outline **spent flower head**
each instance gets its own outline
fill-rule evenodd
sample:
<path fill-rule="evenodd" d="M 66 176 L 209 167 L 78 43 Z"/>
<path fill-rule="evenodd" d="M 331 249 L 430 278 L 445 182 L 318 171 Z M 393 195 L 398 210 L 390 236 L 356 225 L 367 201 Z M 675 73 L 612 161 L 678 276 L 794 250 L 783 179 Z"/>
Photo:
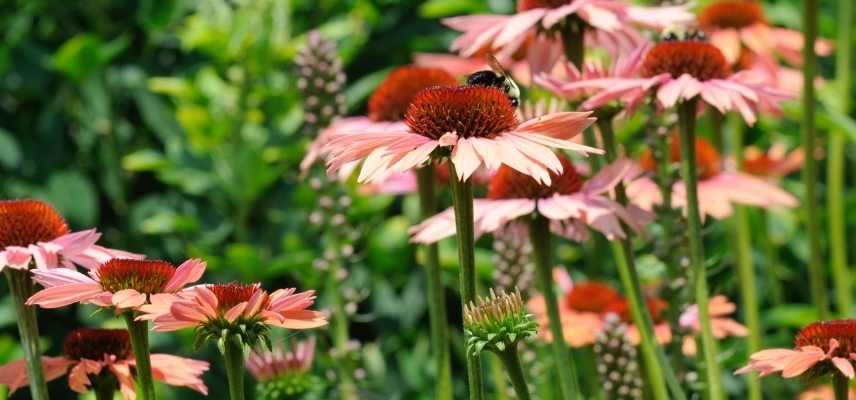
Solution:
<path fill-rule="evenodd" d="M 468 337 L 466 349 L 473 354 L 477 354 L 485 350 L 496 352 L 502 352 L 508 349 L 514 349 L 518 341 L 536 335 L 538 326 L 526 309 L 519 291 L 513 293 L 497 292 L 491 289 L 489 297 L 480 297 L 475 301 L 464 306 L 464 326 Z"/>

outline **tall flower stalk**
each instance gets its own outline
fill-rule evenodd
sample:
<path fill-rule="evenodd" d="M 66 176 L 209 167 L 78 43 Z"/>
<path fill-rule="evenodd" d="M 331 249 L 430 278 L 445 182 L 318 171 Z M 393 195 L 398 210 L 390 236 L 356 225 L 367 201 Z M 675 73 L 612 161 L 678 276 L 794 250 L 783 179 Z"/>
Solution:
<path fill-rule="evenodd" d="M 462 307 L 476 299 L 476 276 L 474 252 L 474 242 L 475 238 L 474 225 L 472 184 L 469 178 L 462 181 L 457 178 L 457 172 L 454 163 L 449 163 L 450 175 L 450 182 L 452 190 L 456 229 L 459 263 L 460 292 L 462 299 Z M 480 400 L 484 399 L 482 377 L 482 370 L 479 355 L 468 352 L 466 356 L 467 373 L 469 386 L 469 400 Z"/>
<path fill-rule="evenodd" d="M 552 336 L 553 355 L 559 376 L 559 382 L 564 399 L 578 399 L 578 386 L 575 369 L 569 349 L 563 340 L 564 336 L 558 306 L 557 297 L 553 288 L 552 267 L 552 256 L 551 239 L 548 220 L 539 214 L 530 220 L 529 232 L 532 245 L 536 269 L 536 280 L 544 296 L 550 329 Z"/>
<path fill-rule="evenodd" d="M 631 230 L 623 226 L 627 235 L 623 240 L 610 242 L 619 272 L 621 282 L 626 292 L 631 316 L 640 333 L 640 345 L 645 364 L 645 368 L 652 394 L 657 399 L 669 399 L 666 384 L 671 387 L 674 398 L 683 398 L 684 394 L 670 365 L 666 359 L 665 354 L 653 336 L 653 321 L 644 304 L 641 286 L 635 264 L 633 253 Z M 612 124 L 612 116 L 602 116 L 596 121 L 603 140 L 607 162 L 612 163 L 617 159 L 619 152 Z M 619 182 L 615 188 L 616 200 L 623 206 L 628 205 L 628 200 L 623 182 Z"/>
<path fill-rule="evenodd" d="M 695 131 L 697 98 L 679 103 L 678 108 L 680 139 L 681 165 L 681 173 L 686 189 L 686 216 L 688 227 L 690 262 L 692 277 L 693 288 L 698 309 L 701 328 L 701 337 L 703 364 L 706 376 L 706 386 L 710 400 L 720 400 L 725 398 L 722 390 L 721 372 L 716 359 L 716 344 L 713 336 L 709 311 L 708 307 L 709 301 L 706 270 L 704 264 L 701 233 L 701 222 L 698 203 L 698 193 L 697 189 L 698 177 L 696 169 L 695 139 Z"/>
<path fill-rule="evenodd" d="M 752 258 L 751 235 L 748 218 L 748 211 L 745 206 L 735 205 L 731 225 L 732 230 L 741 297 L 741 306 L 749 332 L 747 349 L 751 354 L 761 349 L 761 329 L 756 279 L 754 265 Z M 743 131 L 742 121 L 738 118 L 730 118 L 731 150 L 738 169 L 742 169 L 743 161 Z M 747 379 L 749 390 L 749 399 L 756 400 L 761 400 L 761 387 L 759 379 Z"/>
<path fill-rule="evenodd" d="M 245 397 L 245 390 L 244 377 L 245 373 L 244 366 L 244 347 L 240 338 L 236 335 L 230 335 L 222 339 L 222 343 L 218 343 L 221 347 L 221 353 L 223 357 L 229 389 L 230 400 L 243 400 Z"/>
<path fill-rule="evenodd" d="M 806 149 L 806 155 L 802 172 L 805 188 L 805 198 L 803 202 L 805 209 L 805 221 L 809 238 L 809 274 L 812 300 L 817 311 L 819 320 L 828 319 L 829 313 L 825 272 L 822 259 L 820 236 L 820 216 L 818 208 L 817 191 L 817 165 L 814 155 L 816 140 L 815 105 L 815 91 L 814 84 L 817 56 L 815 49 L 815 45 L 817 37 L 817 13 L 818 7 L 817 0 L 805 0 L 803 12 L 803 28 L 805 40 L 803 47 L 803 99 L 802 142 Z"/>
<path fill-rule="evenodd" d="M 341 255 L 340 245 L 336 231 L 331 231 L 326 237 L 326 243 L 327 249 L 335 254 L 334 259 L 329 261 L 328 268 L 327 291 L 332 313 L 332 337 L 336 352 L 342 359 L 337 362 L 339 371 L 338 378 L 340 394 L 344 400 L 357 400 L 357 388 L 354 381 L 352 368 L 347 358 L 350 338 L 348 317 L 341 291 L 341 281 L 345 271 L 343 267 L 344 259 Z"/>
<path fill-rule="evenodd" d="M 827 206 L 829 217 L 829 238 L 831 265 L 835 284 L 836 302 L 836 308 L 839 314 L 846 317 L 852 316 L 852 286 L 849 268 L 847 264 L 847 250 L 844 208 L 844 192 L 845 132 L 836 132 L 828 137 L 828 157 L 827 180 L 828 189 Z M 852 61 L 851 46 L 852 35 L 853 11 L 851 1 L 839 1 L 838 6 L 838 36 L 836 66 L 837 83 L 839 92 L 840 112 L 847 114 L 850 110 L 850 93 Z M 809 149 L 809 159 L 812 153 Z"/>
<path fill-rule="evenodd" d="M 135 317 L 134 312 L 129 311 L 122 313 L 126 322 L 136 363 L 135 367 L 137 383 L 138 394 L 142 400 L 153 400 L 156 398 L 152 373 L 148 336 L 148 321 L 135 321 Z"/>
<path fill-rule="evenodd" d="M 25 305 L 26 301 L 34 292 L 33 284 L 28 270 L 15 270 L 7 268 L 5 273 L 15 308 L 21 345 L 26 363 L 31 397 L 35 400 L 45 400 L 49 398 L 42 366 L 37 315 L 35 307 Z"/>
<path fill-rule="evenodd" d="M 451 366 L 447 314 L 441 270 L 439 260 L 439 249 L 436 243 L 423 245 L 427 278 L 429 315 L 430 313 L 431 335 L 437 373 L 436 394 L 436 400 L 451 400 L 453 396 L 453 389 L 451 379 Z M 426 219 L 434 215 L 437 211 L 437 202 L 435 190 L 435 171 L 432 162 L 417 170 L 417 184 L 420 202 L 421 219 Z"/>

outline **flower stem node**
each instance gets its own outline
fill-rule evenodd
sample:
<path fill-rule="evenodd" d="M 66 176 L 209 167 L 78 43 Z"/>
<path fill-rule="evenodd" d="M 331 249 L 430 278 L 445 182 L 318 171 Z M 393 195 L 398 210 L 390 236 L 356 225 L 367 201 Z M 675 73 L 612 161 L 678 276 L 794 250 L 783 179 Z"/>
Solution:
<path fill-rule="evenodd" d="M 475 356 L 485 350 L 500 353 L 515 348 L 518 341 L 537 334 L 537 324 L 525 308 L 519 291 L 515 289 L 515 293 L 498 292 L 491 289 L 489 297 L 481 297 L 465 306 L 464 313 L 464 323 L 467 336 L 467 350 Z"/>

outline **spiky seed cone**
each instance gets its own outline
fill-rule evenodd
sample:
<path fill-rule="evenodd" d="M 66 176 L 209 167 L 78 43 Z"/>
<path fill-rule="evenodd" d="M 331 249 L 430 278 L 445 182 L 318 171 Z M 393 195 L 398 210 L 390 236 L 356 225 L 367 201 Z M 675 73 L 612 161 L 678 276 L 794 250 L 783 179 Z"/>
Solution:
<path fill-rule="evenodd" d="M 637 351 L 626 335 L 627 327 L 616 314 L 608 314 L 606 318 L 606 323 L 603 330 L 596 338 L 596 342 L 593 347 L 597 360 L 597 371 L 605 394 L 607 399 L 622 400 L 636 400 L 642 398 L 642 382 L 637 359 Z"/>
<path fill-rule="evenodd" d="M 343 91 L 346 78 L 334 43 L 321 38 L 317 31 L 309 32 L 307 45 L 300 49 L 294 60 L 298 77 L 297 86 L 302 96 L 303 102 L 305 129 L 308 133 L 314 133 L 327 126 L 337 117 L 346 114 L 346 106 Z"/>
<path fill-rule="evenodd" d="M 478 298 L 464 307 L 464 324 L 467 337 L 467 350 L 473 354 L 478 354 L 484 351 L 502 352 L 509 348 L 514 348 L 519 340 L 535 335 L 537 331 L 537 324 L 526 309 L 519 291 L 513 293 L 497 292 L 491 289 L 489 296 Z"/>

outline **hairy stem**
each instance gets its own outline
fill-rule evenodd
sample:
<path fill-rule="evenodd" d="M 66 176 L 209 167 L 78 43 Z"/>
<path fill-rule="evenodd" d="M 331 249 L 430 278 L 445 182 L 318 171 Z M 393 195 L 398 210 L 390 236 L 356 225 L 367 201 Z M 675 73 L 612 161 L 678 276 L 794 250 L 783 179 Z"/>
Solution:
<path fill-rule="evenodd" d="M 449 331 L 441 267 L 440 269 L 438 244 L 434 243 L 423 246 L 427 276 L 427 292 L 429 310 L 431 335 L 437 373 L 436 400 L 453 400 L 453 388 L 451 378 L 451 367 L 449 341 Z M 437 211 L 437 201 L 435 191 L 435 173 L 433 164 L 429 164 L 417 170 L 417 179 L 421 216 L 423 220 L 433 216 Z"/>
<path fill-rule="evenodd" d="M 673 392 L 675 398 L 683 398 L 684 394 L 663 350 L 655 340 L 652 317 L 646 307 L 642 294 L 641 285 L 635 263 L 633 252 L 631 231 L 628 226 L 622 223 L 622 227 L 626 234 L 625 239 L 611 243 L 622 284 L 627 294 L 631 315 L 635 326 L 639 327 L 641 349 L 648 383 L 651 389 L 652 395 L 655 399 L 669 399 L 666 387 L 667 382 Z M 619 153 L 611 118 L 599 118 L 597 122 L 604 144 L 607 161 L 612 164 L 618 157 Z M 615 187 L 616 199 L 623 206 L 628 205 L 628 200 L 623 182 L 619 182 Z"/>
<path fill-rule="evenodd" d="M 516 346 L 505 348 L 504 351 L 497 353 L 504 366 L 515 391 L 518 400 L 529 400 L 530 396 L 523 372 L 517 352 Z"/>
<path fill-rule="evenodd" d="M 698 309 L 701 328 L 701 336 L 703 364 L 706 376 L 706 385 L 710 400 L 724 400 L 724 395 L 722 388 L 721 372 L 716 357 L 717 353 L 715 340 L 713 336 L 709 308 L 709 299 L 701 236 L 701 221 L 699 212 L 697 187 L 698 179 L 696 168 L 695 139 L 696 105 L 697 99 L 680 103 L 678 112 L 679 116 L 681 163 L 682 178 L 685 186 L 687 210 L 686 215 L 688 227 L 690 262 L 695 297 Z"/>
<path fill-rule="evenodd" d="M 802 143 L 805 148 L 806 154 L 802 173 L 805 187 L 805 198 L 803 202 L 805 213 L 805 221 L 809 238 L 809 274 L 812 299 L 818 313 L 818 318 L 822 320 L 829 318 L 829 309 L 826 286 L 825 270 L 822 259 L 820 235 L 820 216 L 818 208 L 817 189 L 817 165 L 814 155 L 816 143 L 815 97 L 814 81 L 817 58 L 814 48 L 817 36 L 817 0 L 804 0 L 803 25 L 805 41 L 803 49 L 803 100 Z"/>
<path fill-rule="evenodd" d="M 847 250 L 844 207 L 845 132 L 836 132 L 829 137 L 827 178 L 828 186 L 827 208 L 829 215 L 829 241 L 833 280 L 835 284 L 836 304 L 838 313 L 845 318 L 852 317 L 852 286 L 849 268 L 847 264 Z M 845 116 L 850 110 L 850 93 L 852 61 L 851 54 L 851 43 L 853 16 L 852 1 L 839 1 L 838 18 L 839 16 L 836 64 L 837 83 L 839 92 L 840 110 Z M 811 156 L 812 152 L 807 150 L 807 156 Z"/>
<path fill-rule="evenodd" d="M 138 395 L 141 400 L 152 400 L 156 398 L 152 374 L 148 336 L 148 321 L 135 321 L 133 312 L 128 311 L 123 313 L 129 334 L 136 363 L 135 367 L 137 379 L 138 391 Z"/>
<path fill-rule="evenodd" d="M 33 400 L 47 400 L 49 397 L 41 361 L 41 352 L 39 342 L 39 333 L 36 309 L 25 304 L 34 291 L 33 285 L 28 270 L 17 270 L 6 267 L 5 272 L 15 308 L 21 345 L 26 363 L 29 389 Z"/>
<path fill-rule="evenodd" d="M 93 390 L 96 400 L 113 400 L 117 389 L 118 389 L 118 382 L 115 376 L 111 373 L 102 373 L 97 379 L 93 379 Z"/>
<path fill-rule="evenodd" d="M 849 400 L 849 379 L 840 373 L 835 372 L 832 379 L 834 395 L 835 400 Z"/>
<path fill-rule="evenodd" d="M 449 162 L 450 180 L 453 194 L 460 272 L 460 289 L 462 300 L 462 306 L 474 301 L 476 296 L 476 276 L 474 250 L 475 244 L 472 185 L 469 179 L 465 181 L 460 181 L 453 163 Z M 482 370 L 479 356 L 467 352 L 466 359 L 469 388 L 469 400 L 483 400 Z"/>
<path fill-rule="evenodd" d="M 536 270 L 536 278 L 545 300 L 552 340 L 553 354 L 559 375 L 559 383 L 564 399 L 568 400 L 578 398 L 578 386 L 576 378 L 575 368 L 568 349 L 564 341 L 563 329 L 561 323 L 556 294 L 553 288 L 551 244 L 549 226 L 549 221 L 541 215 L 537 215 L 530 222 L 529 230 Z"/>
<path fill-rule="evenodd" d="M 245 396 L 245 392 L 244 377 L 245 373 L 244 368 L 244 347 L 238 335 L 229 335 L 226 339 L 222 351 L 223 351 L 224 365 L 228 381 L 230 400 L 243 400 Z"/>

